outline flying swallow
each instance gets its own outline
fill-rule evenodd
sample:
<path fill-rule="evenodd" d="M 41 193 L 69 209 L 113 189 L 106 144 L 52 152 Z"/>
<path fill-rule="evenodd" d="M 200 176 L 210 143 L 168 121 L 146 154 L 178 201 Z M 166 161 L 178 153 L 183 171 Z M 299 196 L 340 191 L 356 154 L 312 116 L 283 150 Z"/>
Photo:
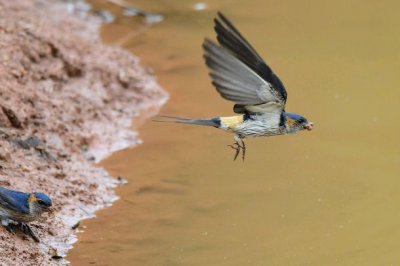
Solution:
<path fill-rule="evenodd" d="M 235 142 L 229 146 L 235 150 L 234 161 L 242 150 L 242 157 L 244 161 L 246 149 L 244 138 L 252 137 L 269 136 L 291 134 L 303 130 L 312 130 L 314 124 L 302 116 L 296 114 L 285 112 L 285 106 L 287 99 L 287 91 L 279 78 L 265 62 L 250 44 L 235 27 L 222 13 L 218 12 L 217 16 L 214 20 L 214 28 L 217 35 L 218 44 L 208 39 L 204 41 L 203 45 L 205 62 L 209 69 L 209 74 L 216 89 L 222 97 L 234 103 L 233 111 L 238 115 L 225 117 L 217 117 L 209 119 L 196 119 L 171 116 L 161 116 L 155 121 L 207 126 L 212 126 L 233 133 Z"/>

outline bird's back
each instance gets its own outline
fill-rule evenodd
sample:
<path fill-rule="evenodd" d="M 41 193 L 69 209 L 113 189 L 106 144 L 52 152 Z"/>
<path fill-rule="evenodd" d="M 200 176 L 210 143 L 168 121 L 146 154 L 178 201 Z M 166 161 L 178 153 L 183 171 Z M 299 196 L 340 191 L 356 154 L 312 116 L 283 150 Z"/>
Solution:
<path fill-rule="evenodd" d="M 2 187 L 0 187 L 0 208 L 5 209 L 12 212 L 29 213 L 28 201 L 29 195 L 28 193 L 25 193 L 12 190 Z"/>

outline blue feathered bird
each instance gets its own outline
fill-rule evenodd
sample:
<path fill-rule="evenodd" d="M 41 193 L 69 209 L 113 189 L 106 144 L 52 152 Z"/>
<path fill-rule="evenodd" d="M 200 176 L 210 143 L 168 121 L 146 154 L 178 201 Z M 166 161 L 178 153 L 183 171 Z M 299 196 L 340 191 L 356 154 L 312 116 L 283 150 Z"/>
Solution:
<path fill-rule="evenodd" d="M 43 212 L 49 211 L 50 207 L 52 206 L 52 202 L 50 198 L 46 195 L 38 192 L 30 193 L 21 192 L 5 188 L 0 186 L 0 220 L 2 225 L 5 226 L 8 231 L 13 232 L 13 222 L 15 222 L 20 226 L 24 233 L 30 235 L 36 242 L 40 242 L 38 238 L 33 232 L 27 223 L 37 220 L 41 216 Z"/>

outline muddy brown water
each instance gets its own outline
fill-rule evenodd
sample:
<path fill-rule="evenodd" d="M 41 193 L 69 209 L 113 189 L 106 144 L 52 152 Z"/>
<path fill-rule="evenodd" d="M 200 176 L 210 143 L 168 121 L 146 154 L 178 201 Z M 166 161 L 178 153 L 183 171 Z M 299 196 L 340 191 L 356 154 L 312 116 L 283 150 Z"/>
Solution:
<path fill-rule="evenodd" d="M 232 114 L 230 103 L 221 99 L 211 85 L 202 58 L 201 44 L 205 36 L 214 37 L 212 19 L 217 10 L 222 10 L 232 20 L 283 80 L 289 93 L 287 111 L 304 115 L 316 124 L 314 131 L 288 136 L 252 139 L 247 140 L 248 154 L 245 162 L 232 161 L 233 151 L 226 146 L 232 142 L 232 136 L 217 129 L 155 123 L 148 120 L 138 129 L 144 144 L 117 153 L 101 163 L 111 174 L 123 176 L 130 182 L 116 190 L 121 199 L 111 207 L 97 213 L 98 218 L 84 221 L 84 233 L 79 234 L 80 241 L 68 256 L 73 265 L 398 265 L 400 261 L 400 158 L 398 136 L 400 45 L 398 2 L 394 1 L 237 1 L 208 1 L 206 10 L 193 10 L 194 1 L 137 1 L 134 5 L 166 14 L 166 20 L 136 34 L 139 25 L 135 19 L 122 18 L 104 28 L 104 39 L 110 43 L 123 45 L 140 57 L 143 63 L 154 69 L 162 86 L 170 92 L 170 100 L 162 110 L 162 114 L 202 117 Z"/>

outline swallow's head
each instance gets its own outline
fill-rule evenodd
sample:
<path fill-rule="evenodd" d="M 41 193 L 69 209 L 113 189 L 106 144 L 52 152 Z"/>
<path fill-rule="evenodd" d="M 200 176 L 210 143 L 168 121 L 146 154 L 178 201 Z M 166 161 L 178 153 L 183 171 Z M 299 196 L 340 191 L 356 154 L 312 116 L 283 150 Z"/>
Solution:
<path fill-rule="evenodd" d="M 52 202 L 50 198 L 46 195 L 42 193 L 36 192 L 29 194 L 29 200 L 28 198 L 29 203 L 29 207 L 31 212 L 36 214 L 39 215 L 50 210 L 51 205 L 52 207 Z"/>
<path fill-rule="evenodd" d="M 309 130 L 309 131 L 313 129 L 314 123 L 313 123 L 309 121 L 305 118 L 299 115 L 291 113 L 285 113 L 287 112 L 283 113 L 283 114 L 285 121 L 285 123 L 288 133 L 295 133 L 302 130 Z"/>

